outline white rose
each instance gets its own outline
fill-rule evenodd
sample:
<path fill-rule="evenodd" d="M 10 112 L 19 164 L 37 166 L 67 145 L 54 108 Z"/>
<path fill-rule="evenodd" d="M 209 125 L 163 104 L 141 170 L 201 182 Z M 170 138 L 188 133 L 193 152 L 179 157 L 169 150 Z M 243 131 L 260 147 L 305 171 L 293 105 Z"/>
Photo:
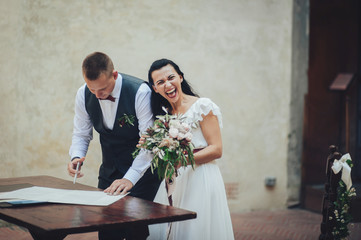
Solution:
<path fill-rule="evenodd" d="M 187 132 L 185 135 L 185 139 L 189 142 L 191 142 L 192 138 L 192 133 L 191 132 Z"/>
<path fill-rule="evenodd" d="M 173 138 L 177 138 L 179 132 L 178 129 L 172 127 L 172 128 L 169 129 L 169 136 Z"/>
<path fill-rule="evenodd" d="M 169 125 L 171 126 L 169 127 L 176 128 L 178 129 L 180 126 L 181 125 L 179 120 L 170 120 Z"/>

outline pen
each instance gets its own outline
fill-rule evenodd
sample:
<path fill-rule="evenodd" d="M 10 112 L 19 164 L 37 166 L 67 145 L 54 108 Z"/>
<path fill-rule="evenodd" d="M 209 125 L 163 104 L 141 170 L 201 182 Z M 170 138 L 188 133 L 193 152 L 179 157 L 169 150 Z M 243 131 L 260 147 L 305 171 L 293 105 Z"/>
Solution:
<path fill-rule="evenodd" d="M 73 184 L 75 184 L 78 173 L 79 166 L 80 162 L 77 162 L 76 171 L 76 173 L 74 177 Z"/>

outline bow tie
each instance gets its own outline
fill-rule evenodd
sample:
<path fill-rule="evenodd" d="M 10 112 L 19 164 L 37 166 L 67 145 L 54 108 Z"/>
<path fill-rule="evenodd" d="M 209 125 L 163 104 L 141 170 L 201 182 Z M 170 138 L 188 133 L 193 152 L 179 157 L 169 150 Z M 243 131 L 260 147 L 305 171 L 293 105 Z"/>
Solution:
<path fill-rule="evenodd" d="M 113 102 L 115 102 L 115 98 L 113 96 L 109 95 L 108 97 L 104 99 L 99 99 L 102 100 L 109 100 Z"/>

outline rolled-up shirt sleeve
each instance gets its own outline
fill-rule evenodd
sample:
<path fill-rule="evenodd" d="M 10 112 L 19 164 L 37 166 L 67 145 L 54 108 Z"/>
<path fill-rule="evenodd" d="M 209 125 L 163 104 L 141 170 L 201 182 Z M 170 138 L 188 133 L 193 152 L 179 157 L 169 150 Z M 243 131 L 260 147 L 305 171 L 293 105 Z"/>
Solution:
<path fill-rule="evenodd" d="M 72 142 L 71 146 L 69 150 L 69 154 L 72 159 L 76 157 L 85 157 L 88 150 L 89 144 L 93 137 L 93 125 L 87 112 L 85 108 L 85 94 L 84 96 L 85 85 L 81 86 L 77 93 L 75 101 L 75 106 L 74 110 L 75 110 L 74 122 L 72 138 Z"/>
<path fill-rule="evenodd" d="M 151 96 L 151 91 L 149 87 L 145 82 L 139 88 L 137 92 L 135 102 L 135 106 L 136 116 L 138 120 L 139 133 L 140 137 L 142 133 L 146 131 L 147 128 L 153 125 L 153 114 L 151 108 L 150 102 Z M 129 180 L 135 185 L 149 167 L 153 156 L 149 151 L 142 149 L 138 155 L 133 161 L 132 165 L 123 177 Z"/>

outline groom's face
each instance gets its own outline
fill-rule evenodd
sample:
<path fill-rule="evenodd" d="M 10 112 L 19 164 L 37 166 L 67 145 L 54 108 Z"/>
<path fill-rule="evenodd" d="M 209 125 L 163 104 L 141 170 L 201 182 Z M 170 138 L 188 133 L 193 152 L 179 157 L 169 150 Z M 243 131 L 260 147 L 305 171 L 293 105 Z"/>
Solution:
<path fill-rule="evenodd" d="M 99 99 L 105 99 L 111 94 L 113 90 L 115 85 L 115 81 L 118 73 L 114 70 L 110 76 L 102 72 L 96 80 L 90 80 L 85 77 L 85 74 L 84 77 L 85 81 L 90 91 L 91 92 Z"/>

